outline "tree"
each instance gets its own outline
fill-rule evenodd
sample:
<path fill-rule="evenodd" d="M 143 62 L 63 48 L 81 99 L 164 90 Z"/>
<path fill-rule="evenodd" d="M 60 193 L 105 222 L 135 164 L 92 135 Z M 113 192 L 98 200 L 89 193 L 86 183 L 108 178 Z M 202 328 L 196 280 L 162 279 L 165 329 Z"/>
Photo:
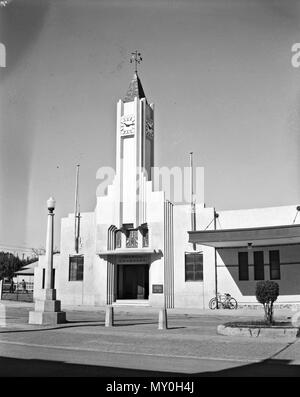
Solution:
<path fill-rule="evenodd" d="M 14 274 L 14 272 L 18 271 L 25 263 L 24 261 L 20 260 L 20 258 L 11 253 L 7 252 L 0 252 L 0 279 L 5 278 L 12 278 Z"/>
<path fill-rule="evenodd" d="M 273 323 L 273 304 L 276 300 L 279 295 L 279 286 L 277 282 L 271 281 L 267 280 L 269 281 L 263 281 L 257 282 L 256 287 L 256 297 L 257 301 L 263 304 L 265 313 L 265 320 L 269 325 Z"/>

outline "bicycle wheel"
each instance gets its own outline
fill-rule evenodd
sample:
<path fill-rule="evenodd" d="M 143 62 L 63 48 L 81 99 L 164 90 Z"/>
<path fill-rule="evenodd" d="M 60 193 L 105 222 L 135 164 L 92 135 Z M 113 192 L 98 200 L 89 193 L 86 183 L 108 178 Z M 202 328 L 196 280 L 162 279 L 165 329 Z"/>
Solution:
<path fill-rule="evenodd" d="M 230 298 L 228 302 L 228 308 L 231 309 L 237 309 L 238 305 L 236 300 L 234 299 L 236 298 Z"/>
<path fill-rule="evenodd" d="M 217 303 L 216 298 L 212 298 L 209 303 L 209 308 L 213 310 L 216 309 L 217 305 Z"/>
<path fill-rule="evenodd" d="M 209 303 L 209 308 L 213 310 L 217 308 L 219 309 L 224 308 L 224 307 L 223 303 L 219 300 L 217 302 L 216 298 L 212 298 Z"/>

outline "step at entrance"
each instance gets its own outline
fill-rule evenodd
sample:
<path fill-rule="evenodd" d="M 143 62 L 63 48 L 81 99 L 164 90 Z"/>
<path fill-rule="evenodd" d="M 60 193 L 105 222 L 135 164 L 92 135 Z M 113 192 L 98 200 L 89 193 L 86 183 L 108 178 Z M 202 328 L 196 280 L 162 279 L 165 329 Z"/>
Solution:
<path fill-rule="evenodd" d="M 113 304 L 113 306 L 149 306 L 149 301 L 146 299 L 117 299 Z"/>

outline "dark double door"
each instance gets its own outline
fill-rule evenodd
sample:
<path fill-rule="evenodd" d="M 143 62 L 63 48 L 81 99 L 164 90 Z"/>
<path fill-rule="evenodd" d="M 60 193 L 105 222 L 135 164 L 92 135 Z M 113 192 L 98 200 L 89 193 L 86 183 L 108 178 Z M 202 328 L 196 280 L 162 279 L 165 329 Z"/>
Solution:
<path fill-rule="evenodd" d="M 148 299 L 149 293 L 149 265 L 140 264 L 142 265 L 118 265 L 117 282 L 118 287 L 117 296 L 118 299 Z"/>

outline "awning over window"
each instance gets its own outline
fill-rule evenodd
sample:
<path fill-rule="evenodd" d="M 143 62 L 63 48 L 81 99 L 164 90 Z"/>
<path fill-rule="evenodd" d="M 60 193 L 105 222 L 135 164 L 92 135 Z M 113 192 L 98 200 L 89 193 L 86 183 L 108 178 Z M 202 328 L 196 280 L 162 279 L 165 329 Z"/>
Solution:
<path fill-rule="evenodd" d="M 189 242 L 218 248 L 229 247 L 247 247 L 250 242 L 254 246 L 284 245 L 300 243 L 300 224 L 295 224 L 291 225 L 269 226 L 264 227 L 244 228 L 214 230 L 196 231 L 189 231 Z"/>
<path fill-rule="evenodd" d="M 120 249 L 108 250 L 97 252 L 100 257 L 110 255 L 115 256 L 122 255 L 120 256 L 129 255 L 139 255 L 162 254 L 161 250 L 157 249 L 137 248 L 128 248 L 124 249 Z"/>

